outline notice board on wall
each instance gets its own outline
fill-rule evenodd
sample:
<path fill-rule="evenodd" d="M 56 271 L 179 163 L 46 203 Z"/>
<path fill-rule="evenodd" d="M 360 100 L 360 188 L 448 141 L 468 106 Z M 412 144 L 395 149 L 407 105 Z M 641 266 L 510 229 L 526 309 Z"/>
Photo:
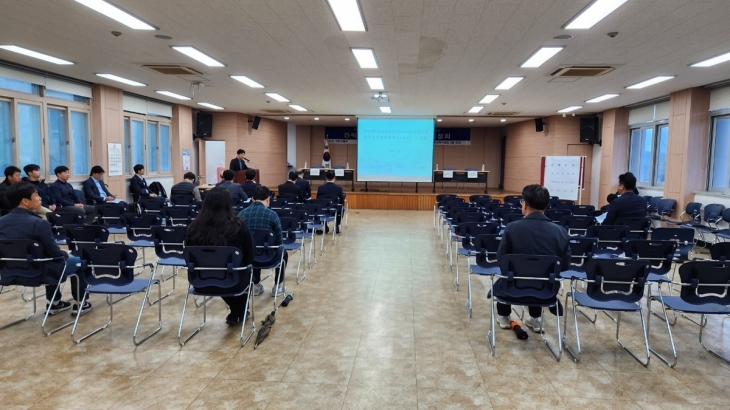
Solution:
<path fill-rule="evenodd" d="M 544 156 L 541 161 L 541 184 L 547 188 L 551 196 L 556 196 L 562 199 L 580 201 L 585 182 L 585 156 Z"/>

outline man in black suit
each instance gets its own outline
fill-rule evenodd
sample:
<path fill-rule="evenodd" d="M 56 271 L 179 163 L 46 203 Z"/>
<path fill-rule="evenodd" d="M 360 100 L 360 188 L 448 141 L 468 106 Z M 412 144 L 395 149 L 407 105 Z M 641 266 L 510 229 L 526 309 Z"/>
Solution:
<path fill-rule="evenodd" d="M 65 212 L 73 212 L 85 218 L 85 222 L 88 226 L 93 223 L 97 215 L 96 208 L 91 205 L 87 205 L 83 204 L 83 199 L 81 193 L 73 188 L 73 187 L 68 181 L 70 176 L 68 167 L 61 165 L 54 169 L 57 180 L 49 186 L 52 195 Z"/>
<path fill-rule="evenodd" d="M 114 195 L 109 192 L 102 178 L 105 172 L 103 168 L 97 165 L 92 167 L 89 178 L 83 182 L 83 190 L 87 203 L 94 205 L 110 202 L 114 202 L 116 199 Z"/>
<path fill-rule="evenodd" d="M 602 224 L 605 225 L 613 225 L 618 218 L 625 217 L 645 217 L 647 208 L 646 200 L 635 193 L 636 185 L 636 177 L 630 172 L 619 175 L 619 180 L 617 193 L 619 196 L 612 201 L 610 203 L 606 217 Z"/>
<path fill-rule="evenodd" d="M 341 229 L 340 229 L 342 213 L 346 195 L 341 187 L 335 184 L 335 171 L 330 169 L 326 171 L 325 176 L 327 182 L 319 186 L 317 190 L 317 197 L 321 198 L 322 196 L 337 197 L 337 207 L 338 209 L 336 221 L 336 233 L 340 233 Z"/>
<path fill-rule="evenodd" d="M 245 164 L 248 160 L 244 158 L 245 154 L 245 150 L 241 149 L 237 149 L 237 157 L 231 160 L 229 166 L 230 170 L 235 172 L 248 170 L 250 168 Z"/>
<path fill-rule="evenodd" d="M 238 204 L 249 199 L 247 195 L 240 184 L 231 182 L 234 178 L 235 174 L 232 170 L 225 170 L 222 174 L 223 178 L 223 182 L 218 186 L 227 189 L 231 195 L 234 205 Z"/>
<path fill-rule="evenodd" d="M 256 173 L 253 169 L 247 169 L 245 174 L 246 178 L 246 182 L 241 185 L 244 191 L 248 197 L 253 197 L 253 193 L 260 184 L 259 184 L 254 181 Z"/>
<path fill-rule="evenodd" d="M 290 171 L 288 175 L 289 179 L 288 181 L 278 186 L 278 196 L 287 195 L 296 196 L 299 203 L 303 202 L 304 198 L 304 194 L 302 189 L 295 183 L 298 177 L 296 171 Z"/>
<path fill-rule="evenodd" d="M 129 189 L 132 196 L 134 202 L 138 202 L 140 199 L 149 198 L 157 198 L 156 194 L 149 191 L 149 189 L 145 179 L 142 177 L 145 173 L 145 167 L 141 164 L 136 164 L 133 168 L 135 174 L 130 180 L 130 184 Z"/>
<path fill-rule="evenodd" d="M 301 188 L 302 188 L 304 197 L 305 201 L 306 200 L 311 198 L 311 186 L 310 181 L 303 179 L 303 177 L 304 171 L 300 169 L 297 173 L 298 178 L 295 182 L 295 184 Z"/>

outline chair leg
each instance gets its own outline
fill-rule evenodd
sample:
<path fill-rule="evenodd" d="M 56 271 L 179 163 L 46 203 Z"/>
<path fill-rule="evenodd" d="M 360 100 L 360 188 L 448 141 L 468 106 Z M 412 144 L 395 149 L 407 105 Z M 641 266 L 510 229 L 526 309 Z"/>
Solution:
<path fill-rule="evenodd" d="M 54 333 L 65 328 L 74 324 L 75 320 L 72 320 L 55 328 L 51 330 L 46 330 L 46 326 L 48 318 L 50 314 L 50 302 L 42 323 L 42 331 L 44 335 L 49 336 Z M 56 296 L 61 292 L 65 284 L 63 280 L 65 272 L 65 267 L 60 279 L 53 296 L 52 300 L 56 301 Z M 77 286 L 77 295 L 80 294 L 79 282 L 76 280 Z M 71 275 L 65 279 L 68 280 L 72 276 L 76 276 L 75 274 Z M 77 317 L 81 315 L 77 315 Z"/>
<path fill-rule="evenodd" d="M 668 359 L 667 359 L 656 350 L 650 347 L 649 348 L 650 352 L 657 356 L 657 357 L 671 368 L 673 368 L 676 366 L 678 357 L 671 330 L 671 325 L 669 321 L 666 313 L 666 309 L 663 301 L 663 297 L 661 293 L 661 284 L 660 284 L 658 293 L 664 316 L 663 320 L 665 322 L 670 341 L 670 344 L 672 349 L 673 361 L 670 363 Z M 648 313 L 646 323 L 646 333 L 649 333 L 651 314 Z M 651 286 L 648 286 L 647 305 L 651 299 Z M 651 309 L 649 306 L 649 310 Z"/>
<path fill-rule="evenodd" d="M 316 243 L 315 239 L 314 232 L 310 240 L 309 260 L 309 264 L 310 270 L 317 263 L 316 254 Z M 312 257 L 314 257 L 314 262 L 312 262 Z"/>
<path fill-rule="evenodd" d="M 8 292 L 12 291 L 18 287 L 19 286 L 15 285 L 9 288 L 10 289 L 5 289 L 5 286 L 0 286 L 0 294 L 8 293 Z M 25 290 L 25 286 L 23 289 L 23 293 Z"/>
<path fill-rule="evenodd" d="M 458 251 L 457 249 L 456 260 L 456 270 L 454 282 L 455 290 L 458 291 L 459 289 L 459 258 Z"/>
<path fill-rule="evenodd" d="M 648 336 L 643 315 L 643 310 L 640 309 L 639 312 L 641 319 L 642 328 L 644 337 L 646 351 L 645 352 L 646 356 L 646 360 L 642 361 L 633 351 L 621 342 L 619 334 L 620 330 L 620 324 L 622 312 L 617 312 L 616 335 L 616 340 L 619 345 L 625 350 L 635 359 L 645 367 L 649 365 L 651 354 L 649 348 Z"/>
<path fill-rule="evenodd" d="M 109 319 L 106 324 L 77 339 L 75 338 L 75 334 L 81 314 L 77 315 L 73 323 L 73 327 L 71 333 L 71 337 L 72 341 L 76 344 L 80 343 L 91 336 L 105 329 L 112 323 L 113 319 L 113 303 L 108 303 L 109 307 Z M 80 304 L 82 307 L 88 297 L 88 293 L 85 293 L 80 302 Z M 143 303 L 145 302 L 143 299 Z"/>
<path fill-rule="evenodd" d="M 1 330 L 5 329 L 17 324 L 28 320 L 35 316 L 37 312 L 36 289 L 34 286 L 32 289 L 32 295 L 33 295 L 31 300 L 29 300 L 33 302 L 33 310 L 31 314 L 30 315 L 12 322 L 8 324 L 1 326 L 0 329 Z M 11 290 L 15 288 L 16 286 L 11 289 Z M 5 293 L 7 292 L 3 292 L 1 293 Z"/>
<path fill-rule="evenodd" d="M 158 281 L 163 282 L 172 279 L 172 288 L 169 292 L 161 296 L 157 298 L 159 299 L 151 300 L 147 299 L 149 304 L 153 305 L 159 302 L 163 299 L 170 297 L 174 292 L 176 288 L 176 277 L 179 271 L 179 266 L 173 266 L 173 274 L 165 279 L 163 273 L 165 266 L 164 264 L 161 271 Z M 160 265 L 155 265 L 158 266 Z M 197 301 L 196 304 L 197 306 Z"/>
<path fill-rule="evenodd" d="M 246 344 L 256 331 L 256 324 L 254 316 L 254 310 L 252 292 L 252 277 L 248 288 L 246 302 L 246 307 L 245 312 L 250 312 L 250 316 L 252 328 L 249 334 L 244 339 L 244 335 L 246 326 L 246 320 L 249 318 L 244 318 L 242 325 L 241 333 L 240 338 L 240 343 L 241 347 L 245 346 Z"/>
<path fill-rule="evenodd" d="M 486 338 L 488 344 L 490 348 L 490 353 L 493 358 L 495 356 L 496 344 L 495 319 L 496 309 L 496 298 L 493 293 L 490 298 L 492 305 L 490 311 L 490 329 L 487 334 Z M 493 292 L 494 279 L 493 276 L 490 276 L 490 290 Z"/>
<path fill-rule="evenodd" d="M 35 290 L 34 288 L 33 298 L 31 299 L 26 299 L 25 297 L 26 287 L 23 287 L 22 291 L 21 292 L 21 297 L 25 302 L 29 302 L 37 298 L 39 298 L 43 296 L 44 295 L 40 294 L 36 295 Z M 1 292 L 4 293 L 8 291 L 6 291 Z M 13 289 L 15 288 L 14 286 Z"/>
<path fill-rule="evenodd" d="M 512 310 L 518 317 L 521 321 L 524 320 L 525 311 L 524 306 L 521 306 L 521 311 L 519 314 L 517 311 L 513 306 Z"/>
<path fill-rule="evenodd" d="M 274 311 L 278 310 L 278 307 L 276 301 L 279 295 L 279 285 L 281 281 L 281 272 L 285 270 L 286 266 L 286 263 L 283 258 L 283 254 L 282 253 L 282 258 L 279 267 L 279 271 L 277 274 L 275 271 L 276 277 L 276 279 L 274 285 L 275 292 L 274 293 Z"/>
<path fill-rule="evenodd" d="M 556 361 L 560 361 L 562 354 L 563 348 L 562 341 L 563 343 L 560 327 L 560 319 L 559 315 L 556 315 L 557 336 L 557 343 L 558 345 L 557 352 L 547 339 L 545 337 L 545 331 L 539 333 L 542 340 L 546 345 L 556 360 Z M 557 308 L 557 302 L 556 304 L 556 310 Z"/>
<path fill-rule="evenodd" d="M 137 335 L 145 306 L 145 302 L 149 300 L 149 295 L 153 284 L 157 284 L 158 292 L 158 297 L 157 302 L 164 298 L 161 293 L 161 281 L 158 279 L 154 279 L 156 280 L 150 282 L 146 289 L 145 296 L 143 299 L 133 335 L 133 342 L 137 347 L 152 336 L 159 332 L 162 328 L 161 303 L 158 304 L 158 324 L 157 328 L 150 333 L 143 337 L 138 342 Z M 173 273 L 173 284 L 174 282 L 174 277 L 176 273 Z"/>
<path fill-rule="evenodd" d="M 194 301 L 196 308 L 198 308 L 203 305 L 208 303 L 212 298 L 213 297 L 208 296 L 204 296 L 202 302 L 198 302 L 197 296 L 194 296 Z"/>
<path fill-rule="evenodd" d="M 299 284 L 307 277 L 306 270 L 306 262 L 304 265 L 303 274 L 301 279 L 300 280 L 299 275 L 300 269 L 302 265 L 303 255 L 305 251 L 305 244 L 303 239 L 302 242 L 302 247 L 298 250 L 299 254 L 299 257 L 297 265 L 296 278 L 296 283 Z"/>
<path fill-rule="evenodd" d="M 181 347 L 182 347 L 203 329 L 206 323 L 207 315 L 207 303 L 203 303 L 204 310 L 203 315 L 203 320 L 200 326 L 195 329 L 192 333 L 183 340 L 181 336 L 184 320 L 187 303 L 189 298 L 190 292 L 188 291 L 185 298 L 184 305 L 178 332 L 178 341 Z"/>
<path fill-rule="evenodd" d="M 471 276 L 471 272 L 468 272 L 467 281 L 467 296 L 466 309 L 468 313 L 469 318 L 473 317 L 472 316 L 472 306 L 473 308 L 472 301 L 472 293 Z M 469 258 L 467 256 L 467 262 Z"/>
<path fill-rule="evenodd" d="M 730 359 L 726 358 L 728 357 L 723 356 L 714 350 L 710 348 L 707 347 L 704 343 L 702 339 L 703 334 L 703 330 L 707 324 L 707 320 L 706 315 L 702 314 L 700 320 L 701 324 L 703 321 L 706 325 L 700 325 L 699 340 L 701 346 L 707 351 L 727 363 L 730 364 Z"/>
<path fill-rule="evenodd" d="M 565 303 L 565 314 L 562 339 L 565 347 L 568 352 L 573 358 L 574 362 L 578 363 L 580 360 L 582 351 L 581 347 L 578 322 L 577 317 L 578 309 L 575 301 L 572 295 L 575 290 L 571 280 L 571 291 L 566 292 Z M 567 325 L 568 315 L 567 310 L 569 297 L 571 300 L 572 310 L 574 318 L 574 324 L 576 343 L 576 352 L 573 351 L 567 342 Z"/>

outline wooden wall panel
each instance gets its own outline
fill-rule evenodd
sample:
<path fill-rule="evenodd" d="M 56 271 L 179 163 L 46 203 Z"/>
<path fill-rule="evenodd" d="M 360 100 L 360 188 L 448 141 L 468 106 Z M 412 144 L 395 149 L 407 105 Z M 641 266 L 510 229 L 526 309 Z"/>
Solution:
<path fill-rule="evenodd" d="M 192 137 L 193 132 L 192 115 L 192 108 L 178 104 L 173 107 L 173 117 L 171 125 L 171 150 L 172 170 L 175 181 L 181 181 L 185 172 L 182 165 L 182 150 L 189 150 L 191 155 L 192 162 L 192 148 L 193 144 Z M 194 165 L 191 162 L 191 171 Z"/>
<path fill-rule="evenodd" d="M 100 165 L 108 171 L 108 143 L 124 143 L 123 130 L 123 93 L 121 89 L 98 84 L 92 90 L 91 122 L 92 158 L 92 165 Z M 111 192 L 118 194 L 122 199 L 128 190 L 126 184 L 126 176 L 111 176 L 105 175 L 104 179 Z"/>
<path fill-rule="evenodd" d="M 618 176 L 628 171 L 628 141 L 629 137 L 628 118 L 628 110 L 623 108 L 618 108 L 604 111 L 602 133 L 601 169 L 598 206 L 602 206 L 606 204 L 606 199 L 607 195 L 616 191 Z"/>
<path fill-rule="evenodd" d="M 296 157 L 296 167 L 303 168 L 306 161 L 308 167 L 311 165 L 311 148 L 310 144 L 311 140 L 311 126 L 306 126 L 296 125 L 296 150 L 297 148 Z"/>

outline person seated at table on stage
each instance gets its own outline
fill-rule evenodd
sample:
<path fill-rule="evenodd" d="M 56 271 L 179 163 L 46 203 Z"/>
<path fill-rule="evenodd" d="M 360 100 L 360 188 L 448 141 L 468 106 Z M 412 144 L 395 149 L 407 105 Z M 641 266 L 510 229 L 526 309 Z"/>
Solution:
<path fill-rule="evenodd" d="M 235 183 L 232 182 L 236 174 L 231 170 L 225 170 L 222 174 L 223 178 L 223 182 L 219 184 L 219 187 L 226 189 L 230 193 L 234 206 L 244 201 L 248 201 L 249 197 L 244 191 L 241 184 Z"/>
<path fill-rule="evenodd" d="M 237 157 L 231 160 L 229 165 L 229 169 L 235 172 L 248 170 L 249 168 L 245 163 L 249 161 L 245 157 L 245 150 L 241 149 L 237 149 Z"/>
<path fill-rule="evenodd" d="M 190 172 L 186 172 L 184 176 L 182 181 L 172 186 L 170 195 L 173 197 L 189 197 L 194 198 L 196 202 L 201 202 L 201 197 L 199 189 L 196 185 L 196 177 L 194 173 Z"/>
<path fill-rule="evenodd" d="M 96 208 L 91 205 L 85 205 L 81 194 L 71 186 L 68 182 L 70 176 L 68 167 L 62 165 L 55 168 L 54 172 L 57 178 L 55 182 L 50 185 L 50 190 L 58 204 L 62 207 L 64 211 L 75 212 L 85 218 L 85 224 L 89 225 L 93 223 L 97 215 Z"/>
<path fill-rule="evenodd" d="M 646 217 L 647 204 L 645 199 L 634 192 L 636 188 L 636 177 L 630 172 L 619 175 L 619 179 L 617 192 L 618 196 L 610 202 L 606 217 L 602 224 L 605 225 L 613 225 L 618 218 L 625 217 Z"/>
<path fill-rule="evenodd" d="M 21 182 L 21 178 L 20 169 L 14 166 L 7 166 L 4 171 L 5 178 L 0 184 L 0 210 L 9 211 L 13 208 L 10 204 L 7 198 L 7 191 L 11 185 Z"/>
<path fill-rule="evenodd" d="M 284 195 L 295 196 L 300 203 L 304 201 L 304 193 L 301 187 L 296 184 L 296 181 L 298 177 L 296 171 L 290 171 L 288 175 L 289 180 L 278 186 L 278 195 Z"/>
<path fill-rule="evenodd" d="M 341 187 L 335 184 L 336 177 L 335 176 L 335 171 L 330 169 L 325 172 L 325 177 L 327 182 L 317 187 L 317 195 L 318 198 L 325 196 L 337 197 L 337 207 L 338 209 L 336 221 L 336 233 L 341 233 L 341 219 L 346 195 Z"/>
<path fill-rule="evenodd" d="M 298 186 L 303 189 L 303 196 L 305 200 L 311 199 L 311 186 L 310 181 L 303 179 L 304 172 L 301 168 L 297 172 L 297 179 L 294 183 Z"/>
<path fill-rule="evenodd" d="M 246 181 L 241 185 L 244 191 L 248 197 L 252 197 L 255 190 L 260 184 L 255 181 L 256 171 L 252 169 L 248 169 L 245 173 Z"/>
<path fill-rule="evenodd" d="M 142 177 L 145 173 L 145 167 L 141 164 L 136 164 L 133 168 L 135 174 L 130 180 L 129 190 L 134 202 L 138 202 L 140 199 L 153 198 L 158 198 L 157 194 L 150 192 L 146 180 Z"/>
<path fill-rule="evenodd" d="M 543 214 L 550 201 L 549 191 L 544 187 L 537 184 L 525 186 L 522 192 L 522 212 L 525 218 L 509 223 L 505 229 L 497 253 L 497 259 L 509 254 L 538 255 L 554 255 L 561 259 L 562 270 L 566 270 L 570 267 L 571 252 L 569 244 L 570 239 L 565 229 L 552 221 Z M 542 331 L 542 309 L 538 307 L 528 307 L 530 319 L 525 320 L 525 325 L 537 332 Z M 511 305 L 497 303 L 498 324 L 503 329 L 510 329 Z M 503 279 L 499 279 L 494 283 L 493 290 L 495 295 L 500 296 L 499 290 Z M 549 309 L 553 314 L 557 314 L 555 307 Z M 559 304 L 557 309 L 562 310 Z"/>
<path fill-rule="evenodd" d="M 242 253 L 242 266 L 246 266 L 253 261 L 255 247 L 252 234 L 247 224 L 234 214 L 231 197 L 225 188 L 217 187 L 208 191 L 199 213 L 188 228 L 185 244 L 189 246 L 230 246 L 239 249 Z M 247 295 L 245 294 L 240 296 L 222 297 L 232 312 L 226 317 L 226 323 L 232 326 L 242 322 L 249 312 L 245 312 Z M 243 290 L 248 286 L 248 282 L 239 282 L 238 286 L 228 291 L 232 293 Z"/>
<path fill-rule="evenodd" d="M 23 167 L 23 169 L 27 176 L 22 179 L 25 182 L 33 184 L 41 197 L 42 205 L 41 207 L 34 211 L 37 215 L 45 217 L 46 214 L 50 212 L 59 212 L 64 209 L 60 207 L 57 207 L 57 203 L 54 196 L 51 193 L 50 188 L 41 177 L 40 166 L 33 164 L 29 164 Z"/>
<path fill-rule="evenodd" d="M 121 201 L 117 201 L 115 196 L 108 190 L 102 179 L 105 171 L 101 166 L 96 165 L 91 168 L 90 176 L 83 184 L 83 191 L 87 202 L 92 202 L 94 205 L 106 203 L 120 203 L 124 205 Z"/>
<path fill-rule="evenodd" d="M 43 247 L 44 256 L 49 258 L 62 256 L 64 259 L 43 264 L 42 280 L 47 283 L 57 283 L 63 274 L 65 278 L 78 271 L 77 264 L 81 263 L 81 258 L 70 256 L 59 248 L 52 232 L 51 224 L 37 215 L 39 209 L 42 205 L 42 200 L 35 186 L 28 182 L 21 182 L 11 186 L 7 192 L 8 200 L 13 210 L 7 215 L 0 218 L 0 240 L 9 240 L 26 239 L 38 241 Z M 71 304 L 62 300 L 62 296 L 59 290 L 54 301 L 53 296 L 58 285 L 46 285 L 46 296 L 51 308 L 49 314 L 53 315 L 72 308 Z M 78 301 L 73 306 L 72 315 L 79 314 L 79 303 L 87 286 L 83 277 L 74 276 L 71 280 L 71 289 L 74 300 Z M 83 304 L 80 314 L 87 313 L 92 307 L 88 301 Z M 81 292 L 81 296 L 77 291 L 77 280 Z"/>

